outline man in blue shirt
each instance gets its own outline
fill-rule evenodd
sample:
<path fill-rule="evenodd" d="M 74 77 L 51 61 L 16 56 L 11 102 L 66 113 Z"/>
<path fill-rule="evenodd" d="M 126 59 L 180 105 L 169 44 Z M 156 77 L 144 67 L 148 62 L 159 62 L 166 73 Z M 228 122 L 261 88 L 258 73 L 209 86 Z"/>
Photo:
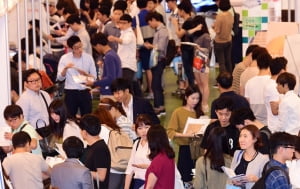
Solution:
<path fill-rule="evenodd" d="M 265 181 L 266 189 L 290 189 L 291 187 L 288 174 L 288 169 L 286 165 L 286 161 L 288 160 L 292 160 L 295 149 L 293 136 L 287 133 L 283 132 L 277 132 L 272 135 L 270 139 L 270 149 L 272 156 L 272 158 L 267 165 L 267 167 L 266 171 L 270 168 L 276 166 L 277 166 L 283 169 L 281 170 L 275 170 L 270 173 L 267 177 Z"/>

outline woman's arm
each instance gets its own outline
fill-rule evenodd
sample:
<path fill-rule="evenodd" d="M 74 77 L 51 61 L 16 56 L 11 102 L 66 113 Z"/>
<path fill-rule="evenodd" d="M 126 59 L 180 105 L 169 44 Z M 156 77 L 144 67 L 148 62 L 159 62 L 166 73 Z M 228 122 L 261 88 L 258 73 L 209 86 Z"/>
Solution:
<path fill-rule="evenodd" d="M 147 182 L 146 189 L 153 189 L 157 181 L 157 177 L 151 172 L 148 176 Z"/>
<path fill-rule="evenodd" d="M 124 189 L 129 189 L 130 187 L 130 185 L 132 181 L 133 174 L 132 173 L 130 174 L 126 174 L 125 181 Z"/>

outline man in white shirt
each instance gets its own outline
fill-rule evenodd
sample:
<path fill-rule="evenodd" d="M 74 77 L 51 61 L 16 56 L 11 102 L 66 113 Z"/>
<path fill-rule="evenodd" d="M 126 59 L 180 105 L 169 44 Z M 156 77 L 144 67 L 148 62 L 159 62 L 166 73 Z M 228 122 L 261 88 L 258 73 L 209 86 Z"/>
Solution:
<path fill-rule="evenodd" d="M 257 63 L 259 70 L 259 72 L 257 76 L 255 76 L 248 81 L 245 86 L 245 96 L 248 100 L 250 104 L 250 106 L 256 118 L 264 124 L 267 125 L 267 113 L 266 108 L 264 102 L 263 94 L 263 90 L 266 85 L 266 84 L 270 77 L 269 69 L 269 65 L 272 58 L 269 54 L 270 53 L 262 53 L 264 54 L 260 54 L 257 58 Z"/>
<path fill-rule="evenodd" d="M 91 95 L 89 91 L 86 86 L 81 83 L 85 83 L 88 79 L 92 80 L 96 80 L 96 69 L 95 64 L 93 58 L 90 54 L 83 52 L 83 44 L 78 36 L 71 36 L 67 41 L 68 46 L 72 49 L 72 52 L 66 54 L 62 56 L 59 62 L 58 67 L 57 80 L 61 81 L 65 80 L 65 102 L 69 112 L 71 116 L 75 116 L 79 108 L 81 115 L 83 115 L 92 112 L 92 102 Z M 75 78 L 79 79 L 79 81 L 75 81 Z"/>
<path fill-rule="evenodd" d="M 286 72 L 279 75 L 276 81 L 277 85 L 277 89 L 280 94 L 284 94 L 284 95 L 279 105 L 278 113 L 279 121 L 279 129 L 293 135 L 298 135 L 300 128 L 300 100 L 296 93 L 295 95 L 294 90 L 296 83 L 296 78 L 293 74 Z"/>
<path fill-rule="evenodd" d="M 271 78 L 267 82 L 264 88 L 264 102 L 267 110 L 267 114 L 268 126 L 272 133 L 279 131 L 278 127 L 279 123 L 278 116 L 278 106 L 280 99 L 280 95 L 276 87 L 277 87 L 276 80 L 278 76 L 282 73 L 286 71 L 287 60 L 283 57 L 278 57 L 276 58 L 275 58 L 271 61 L 270 66 Z"/>

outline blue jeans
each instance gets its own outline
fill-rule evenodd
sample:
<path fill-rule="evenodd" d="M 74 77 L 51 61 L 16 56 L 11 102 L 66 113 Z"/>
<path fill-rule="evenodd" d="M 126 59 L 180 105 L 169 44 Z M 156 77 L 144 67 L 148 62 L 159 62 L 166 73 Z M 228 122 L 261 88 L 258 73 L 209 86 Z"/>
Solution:
<path fill-rule="evenodd" d="M 154 98 L 154 108 L 159 108 L 160 106 L 164 106 L 164 99 L 162 83 L 162 77 L 163 71 L 166 65 L 165 60 L 161 61 L 159 61 L 155 67 L 151 68 L 152 74 L 153 75 L 151 87 L 153 92 Z"/>

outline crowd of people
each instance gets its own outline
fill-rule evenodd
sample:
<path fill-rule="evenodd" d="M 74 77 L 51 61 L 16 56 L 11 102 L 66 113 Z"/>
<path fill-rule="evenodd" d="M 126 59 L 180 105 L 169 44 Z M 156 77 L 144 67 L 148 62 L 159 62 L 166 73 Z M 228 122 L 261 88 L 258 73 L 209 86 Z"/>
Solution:
<path fill-rule="evenodd" d="M 20 56 L 23 63 L 29 65 L 18 68 L 12 64 L 12 105 L 8 105 L 2 113 L 11 132 L 5 132 L 4 137 L 12 145 L 1 146 L 4 155 L 2 162 L 5 181 L 10 181 L 13 188 L 42 188 L 50 185 L 54 188 L 150 189 L 233 188 L 255 188 L 262 177 L 267 189 L 286 189 L 299 187 L 300 151 L 300 100 L 297 93 L 298 85 L 296 76 L 285 71 L 289 62 L 283 57 L 272 57 L 266 48 L 251 44 L 247 49 L 243 61 L 235 65 L 232 61 L 232 48 L 234 17 L 234 11 L 229 0 L 214 0 L 219 8 L 212 28 L 215 34 L 213 38 L 203 16 L 196 15 L 190 0 L 181 0 L 179 4 L 174 0 L 165 0 L 171 13 L 167 18 L 160 0 L 120 0 L 113 2 L 109 0 L 83 0 L 77 5 L 71 0 L 48 0 L 44 5 L 49 10 L 51 34 L 39 32 L 39 21 L 29 31 L 28 45 L 30 57 L 26 61 L 25 42 L 20 50 L 21 56 L 16 55 L 13 59 L 17 63 Z M 166 114 L 163 77 L 164 70 L 175 56 L 181 56 L 185 75 L 178 79 L 178 88 L 183 102 L 181 106 L 173 110 L 165 128 L 160 125 L 160 117 Z M 32 35 L 34 31 L 50 42 L 52 60 L 57 60 L 53 75 L 47 72 L 49 57 L 33 56 L 40 53 L 35 48 L 40 42 L 34 44 Z M 216 81 L 220 95 L 209 104 L 209 59 L 213 53 L 219 66 L 219 72 Z M 196 133 L 183 133 L 188 118 L 201 118 L 207 114 L 211 120 L 203 135 Z M 201 139 L 199 146 L 205 151 L 196 161 L 192 158 L 190 144 L 194 138 Z M 62 97 L 45 87 L 45 77 L 59 84 L 63 88 Z M 45 160 L 48 155 L 63 158 L 63 162 L 50 167 Z M 18 71 L 22 71 L 24 91 L 18 91 L 16 79 Z M 100 93 L 99 105 L 93 109 L 92 93 L 96 90 Z M 140 80 L 144 77 L 137 78 L 139 69 L 144 70 L 146 82 Z M 176 52 L 169 52 L 171 41 L 175 43 Z M 48 128 L 49 132 L 46 137 L 40 133 L 43 128 Z M 228 173 L 228 169 L 238 175 L 239 180 Z M 44 142 L 47 138 L 46 147 L 52 149 L 51 153 L 45 150 Z M 59 152 L 58 146 L 62 146 L 64 153 Z M 41 57 L 47 61 L 42 65 Z"/>

